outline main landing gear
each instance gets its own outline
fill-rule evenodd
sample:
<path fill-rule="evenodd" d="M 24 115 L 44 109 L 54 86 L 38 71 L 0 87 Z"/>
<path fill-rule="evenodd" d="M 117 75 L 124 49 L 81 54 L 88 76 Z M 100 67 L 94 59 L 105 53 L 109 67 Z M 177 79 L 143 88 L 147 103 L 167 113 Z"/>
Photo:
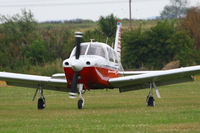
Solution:
<path fill-rule="evenodd" d="M 37 108 L 40 110 L 45 108 L 46 107 L 46 103 L 45 98 L 43 95 L 43 90 L 42 86 L 39 86 L 36 90 L 36 91 L 33 97 L 32 101 L 34 101 L 35 98 L 39 89 L 40 89 L 40 98 L 38 100 Z"/>
<path fill-rule="evenodd" d="M 38 109 L 44 109 L 46 105 L 45 102 L 46 104 L 45 99 L 44 97 L 40 97 L 38 100 L 38 106 L 37 104 Z"/>
<path fill-rule="evenodd" d="M 155 82 L 151 82 L 150 85 L 150 91 L 147 97 L 146 101 L 146 105 L 149 106 L 154 107 L 155 105 L 155 100 L 153 96 L 153 87 L 155 90 L 158 98 L 161 98 L 158 90 L 155 84 Z"/>

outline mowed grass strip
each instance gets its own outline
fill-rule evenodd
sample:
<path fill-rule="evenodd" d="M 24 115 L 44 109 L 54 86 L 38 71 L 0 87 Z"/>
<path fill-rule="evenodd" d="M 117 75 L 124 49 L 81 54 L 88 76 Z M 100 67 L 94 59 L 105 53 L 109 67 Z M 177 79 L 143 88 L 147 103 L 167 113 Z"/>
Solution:
<path fill-rule="evenodd" d="M 37 110 L 37 99 L 33 102 L 31 101 L 35 90 L 34 89 L 15 87 L 0 87 L 0 133 L 36 133 L 53 132 L 64 133 L 68 132 L 73 133 L 117 133 L 150 132 L 148 133 L 156 132 L 165 133 L 178 132 L 196 133 L 200 132 L 200 82 L 190 82 L 186 83 L 160 87 L 159 88 L 162 99 L 157 99 L 155 95 L 156 107 L 146 107 L 145 103 L 146 101 L 146 97 L 149 91 L 148 89 L 141 90 L 123 93 L 119 94 L 118 89 L 112 90 L 93 90 L 89 91 L 84 94 L 85 102 L 85 107 L 82 111 L 77 109 L 77 100 L 68 99 L 68 94 L 63 92 L 58 92 L 45 90 L 44 92 L 47 104 L 46 110 Z"/>

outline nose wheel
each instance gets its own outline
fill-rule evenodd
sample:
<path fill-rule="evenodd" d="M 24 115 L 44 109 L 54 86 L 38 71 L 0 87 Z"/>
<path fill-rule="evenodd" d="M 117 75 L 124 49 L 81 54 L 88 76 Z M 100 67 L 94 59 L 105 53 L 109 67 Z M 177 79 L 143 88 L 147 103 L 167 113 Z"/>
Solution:
<path fill-rule="evenodd" d="M 78 105 L 78 109 L 83 109 L 84 105 L 84 97 L 83 99 L 82 95 L 85 91 L 83 89 L 83 84 L 78 84 L 77 86 L 79 90 L 79 96 Z"/>
<path fill-rule="evenodd" d="M 83 109 L 84 105 L 84 99 L 79 99 L 78 102 L 78 109 Z"/>

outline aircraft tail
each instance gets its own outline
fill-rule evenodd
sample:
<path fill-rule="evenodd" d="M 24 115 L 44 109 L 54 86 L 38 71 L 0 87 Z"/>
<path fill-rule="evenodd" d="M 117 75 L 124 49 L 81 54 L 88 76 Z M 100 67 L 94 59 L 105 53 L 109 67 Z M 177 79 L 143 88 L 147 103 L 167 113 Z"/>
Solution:
<path fill-rule="evenodd" d="M 114 51 L 116 51 L 120 59 L 121 59 L 121 23 L 118 19 L 117 23 L 117 27 L 115 40 Z"/>

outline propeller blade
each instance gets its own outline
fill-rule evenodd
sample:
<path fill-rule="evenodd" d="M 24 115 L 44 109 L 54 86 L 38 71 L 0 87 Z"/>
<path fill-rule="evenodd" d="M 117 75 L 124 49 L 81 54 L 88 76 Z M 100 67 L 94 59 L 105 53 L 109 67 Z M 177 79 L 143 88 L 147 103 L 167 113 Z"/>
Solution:
<path fill-rule="evenodd" d="M 76 47 L 76 50 L 75 55 L 76 59 L 79 59 L 80 54 L 81 50 L 80 44 L 81 42 L 82 36 L 82 32 L 75 32 L 76 44 L 75 43 Z"/>
<path fill-rule="evenodd" d="M 72 82 L 71 87 L 70 94 L 69 92 L 70 96 L 68 97 L 72 98 L 76 98 L 77 92 L 77 88 L 78 76 L 78 72 L 75 71 L 74 73 Z"/>
<path fill-rule="evenodd" d="M 72 98 L 76 98 L 77 93 L 77 89 L 78 75 L 78 71 L 74 71 L 74 73 L 71 85 L 71 89 L 69 95 L 70 93 L 69 97 Z M 75 57 L 77 59 L 79 59 L 81 50 L 81 45 L 80 47 L 82 36 L 82 32 L 75 32 L 75 37 L 76 41 L 75 46 L 76 46 Z"/>

